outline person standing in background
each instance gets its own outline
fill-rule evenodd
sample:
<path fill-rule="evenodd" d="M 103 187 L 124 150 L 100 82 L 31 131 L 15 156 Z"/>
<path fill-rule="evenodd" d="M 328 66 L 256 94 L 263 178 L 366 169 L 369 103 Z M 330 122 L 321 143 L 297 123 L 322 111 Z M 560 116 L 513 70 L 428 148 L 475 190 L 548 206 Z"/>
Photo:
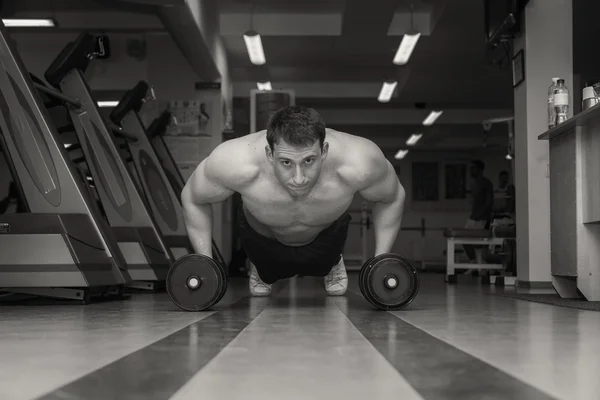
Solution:
<path fill-rule="evenodd" d="M 483 175 L 485 168 L 485 163 L 479 159 L 472 162 L 470 171 L 473 182 L 471 193 L 472 195 L 471 212 L 465 226 L 466 229 L 488 229 L 493 216 L 494 196 L 494 191 L 492 182 Z M 464 245 L 465 251 L 470 261 L 474 261 L 476 257 L 475 250 L 475 246 L 471 245 Z"/>

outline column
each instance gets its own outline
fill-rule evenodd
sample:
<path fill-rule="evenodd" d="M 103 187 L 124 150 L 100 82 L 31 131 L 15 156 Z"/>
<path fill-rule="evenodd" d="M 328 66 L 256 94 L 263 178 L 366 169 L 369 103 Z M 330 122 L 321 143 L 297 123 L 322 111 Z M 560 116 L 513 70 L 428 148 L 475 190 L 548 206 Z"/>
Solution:
<path fill-rule="evenodd" d="M 525 80 L 514 89 L 515 127 L 515 177 L 516 199 L 517 249 L 518 281 L 523 284 L 534 286 L 538 283 L 550 283 L 551 279 L 549 147 L 548 142 L 538 140 L 537 136 L 547 130 L 547 92 L 553 77 L 562 77 L 571 91 L 570 104 L 573 104 L 572 0 L 531 0 L 522 14 L 523 29 L 514 42 L 514 55 L 523 49 L 525 64 Z"/>

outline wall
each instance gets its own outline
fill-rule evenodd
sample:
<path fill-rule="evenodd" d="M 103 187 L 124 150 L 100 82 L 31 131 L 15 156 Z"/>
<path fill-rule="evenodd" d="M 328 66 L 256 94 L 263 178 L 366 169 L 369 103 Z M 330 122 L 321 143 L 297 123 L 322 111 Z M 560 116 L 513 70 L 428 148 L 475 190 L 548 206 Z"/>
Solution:
<path fill-rule="evenodd" d="M 600 80 L 600 53 L 597 48 L 597 38 L 600 37 L 600 24 L 597 23 L 597 17 L 600 12 L 600 2 L 596 1 L 582 0 L 572 0 L 573 58 L 573 74 L 579 78 L 574 81 L 573 88 L 576 100 L 574 103 L 575 112 L 580 111 L 581 91 L 585 85 L 586 81 L 596 82 Z"/>

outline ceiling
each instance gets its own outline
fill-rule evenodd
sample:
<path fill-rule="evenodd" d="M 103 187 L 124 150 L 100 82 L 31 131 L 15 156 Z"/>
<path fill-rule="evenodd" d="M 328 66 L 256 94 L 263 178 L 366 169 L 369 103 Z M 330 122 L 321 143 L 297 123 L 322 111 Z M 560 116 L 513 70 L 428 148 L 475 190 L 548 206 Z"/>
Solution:
<path fill-rule="evenodd" d="M 505 146 L 507 141 L 506 124 L 495 125 L 485 136 L 481 123 L 484 119 L 512 115 L 513 95 L 511 71 L 489 63 L 485 50 L 482 0 L 218 0 L 221 38 L 226 50 L 231 78 L 234 86 L 234 107 L 246 108 L 249 90 L 255 88 L 257 80 L 267 76 L 274 88 L 280 87 L 296 89 L 296 102 L 312 106 L 326 114 L 336 116 L 335 128 L 364 131 L 373 136 L 404 138 L 416 131 L 426 132 L 426 136 L 419 146 L 430 149 L 482 147 L 487 141 L 488 145 Z M 164 29 L 152 13 L 153 8 L 131 9 L 140 13 L 140 18 L 126 26 L 115 27 L 111 0 L 6 0 L 2 2 L 1 15 L 32 15 L 50 11 L 58 15 L 88 14 L 93 16 L 95 27 L 110 30 L 154 31 Z M 403 35 L 411 27 L 411 23 L 422 35 L 407 66 L 396 66 L 391 62 Z M 267 61 L 266 67 L 258 67 L 250 64 L 242 35 L 250 28 L 260 32 Z M 375 100 L 385 79 L 398 80 L 397 90 L 390 103 L 382 104 Z M 433 127 L 424 127 L 419 123 L 431 109 L 443 109 L 444 113 Z M 148 4 L 177 4 L 184 0 L 128 0 Z M 83 30 L 86 26 L 68 25 L 64 29 Z"/>

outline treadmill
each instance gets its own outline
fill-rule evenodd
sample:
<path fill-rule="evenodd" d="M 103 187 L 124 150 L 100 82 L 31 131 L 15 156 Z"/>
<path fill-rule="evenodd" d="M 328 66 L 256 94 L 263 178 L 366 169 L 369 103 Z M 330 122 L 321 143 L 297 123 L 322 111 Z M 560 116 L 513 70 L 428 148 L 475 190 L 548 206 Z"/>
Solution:
<path fill-rule="evenodd" d="M 139 190 L 116 146 L 111 133 L 100 113 L 83 74 L 94 54 L 95 48 L 95 37 L 87 33 L 81 33 L 75 41 L 68 43 L 46 71 L 44 77 L 52 87 L 36 86 L 40 90 L 53 97 L 60 98 L 68 105 L 68 109 L 78 141 L 97 191 L 98 197 L 107 219 L 127 264 L 127 268 L 133 281 L 131 287 L 144 290 L 164 290 L 167 272 L 175 260 L 160 231 L 148 205 Z"/>
<path fill-rule="evenodd" d="M 132 281 L 114 236 L 91 198 L 60 141 L 57 132 L 3 23 L 0 20 L 0 143 L 13 178 L 14 186 L 26 212 L 0 215 L 0 292 L 75 300 L 87 303 L 97 298 L 115 296 L 120 299 L 125 286 Z"/>
<path fill-rule="evenodd" d="M 140 81 L 135 87 L 127 91 L 119 103 L 110 114 L 110 118 L 114 124 L 120 127 L 127 146 L 140 182 L 163 235 L 167 241 L 173 253 L 179 257 L 193 252 L 185 226 L 180 198 L 185 183 L 165 145 L 162 158 L 157 154 L 147 133 L 139 115 L 141 108 L 148 99 L 154 100 L 154 96 L 148 84 L 144 81 Z M 170 120 L 170 114 L 163 113 L 158 119 L 153 129 L 159 129 L 167 126 Z M 213 239 L 212 245 L 214 258 L 225 266 L 224 259 Z M 169 165 L 168 169 L 165 165 L 166 160 Z"/>

